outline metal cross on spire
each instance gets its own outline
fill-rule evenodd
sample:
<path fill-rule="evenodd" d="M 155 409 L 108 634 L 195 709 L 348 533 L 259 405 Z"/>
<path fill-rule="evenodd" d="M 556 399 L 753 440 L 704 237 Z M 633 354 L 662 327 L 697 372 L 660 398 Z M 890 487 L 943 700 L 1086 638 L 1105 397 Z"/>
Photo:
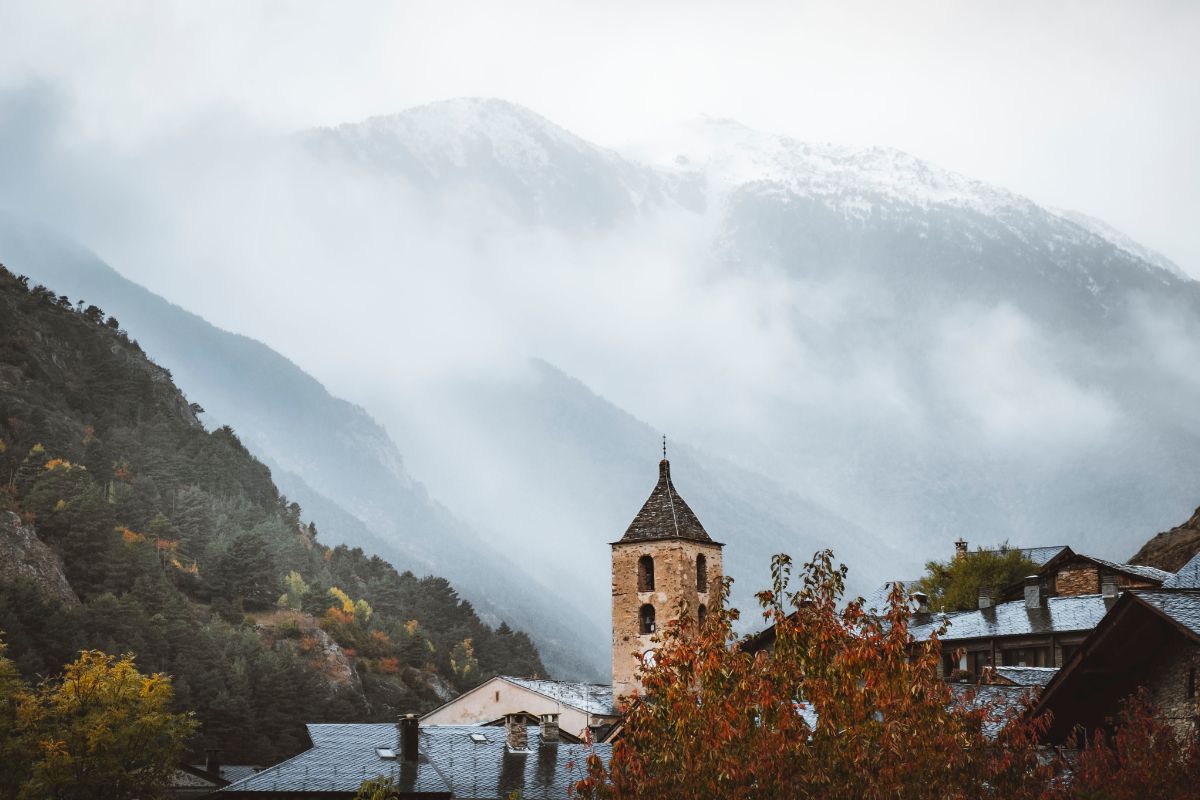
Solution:
<path fill-rule="evenodd" d="M 666 435 L 663 435 L 662 440 L 662 445 L 663 459 L 666 460 L 667 456 L 667 439 Z"/>

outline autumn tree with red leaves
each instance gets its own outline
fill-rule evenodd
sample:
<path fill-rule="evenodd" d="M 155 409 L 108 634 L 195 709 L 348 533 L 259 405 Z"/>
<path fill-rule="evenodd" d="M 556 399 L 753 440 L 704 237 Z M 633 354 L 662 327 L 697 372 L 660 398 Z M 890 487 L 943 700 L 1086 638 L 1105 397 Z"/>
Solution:
<path fill-rule="evenodd" d="M 1095 732 L 1090 739 L 1073 742 L 1070 750 L 1078 752 L 1067 760 L 1064 770 L 1070 777 L 1060 794 L 1050 796 L 1083 800 L 1146 800 L 1194 798 L 1200 796 L 1200 740 L 1193 725 L 1189 731 L 1175 728 L 1155 712 L 1143 689 L 1130 697 L 1108 730 Z"/>
<path fill-rule="evenodd" d="M 584 798 L 797 798 L 801 797 L 916 798 L 978 797 L 992 793 L 1015 799 L 1038 796 L 1034 789 L 1050 780 L 1050 767 L 1039 764 L 1033 728 L 1023 722 L 1008 727 L 1002 741 L 989 741 L 983 730 L 990 709 L 954 703 L 949 686 L 938 677 L 939 642 L 914 642 L 908 631 L 909 600 L 898 587 L 892 590 L 889 609 L 882 618 L 865 613 L 861 599 L 842 604 L 846 567 L 835 567 L 828 549 L 803 566 L 796 589 L 792 587 L 790 558 L 778 555 L 772 563 L 773 587 L 759 594 L 766 622 L 774 626 L 774 652 L 750 652 L 739 644 L 732 627 L 739 613 L 724 606 L 731 582 L 726 578 L 704 624 L 698 628 L 686 612 L 661 633 L 655 660 L 642 668 L 642 696 L 634 698 L 607 768 L 598 758 L 590 758 L 588 776 L 576 789 Z"/>

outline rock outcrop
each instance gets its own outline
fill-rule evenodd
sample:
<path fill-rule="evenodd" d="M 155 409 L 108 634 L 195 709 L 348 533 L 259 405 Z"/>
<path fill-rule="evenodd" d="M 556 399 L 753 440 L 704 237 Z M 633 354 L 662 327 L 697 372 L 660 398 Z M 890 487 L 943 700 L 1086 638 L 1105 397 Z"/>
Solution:
<path fill-rule="evenodd" d="M 1155 567 L 1175 573 L 1200 550 L 1200 508 L 1197 508 L 1191 519 L 1181 525 L 1156 535 L 1146 542 L 1131 559 L 1129 563 Z"/>
<path fill-rule="evenodd" d="M 49 547 L 38 538 L 32 525 L 24 525 L 16 512 L 0 512 L 0 583 L 7 584 L 23 580 L 32 583 L 48 599 L 59 602 L 69 607 L 80 606 L 80 601 L 66 578 L 61 560 Z"/>

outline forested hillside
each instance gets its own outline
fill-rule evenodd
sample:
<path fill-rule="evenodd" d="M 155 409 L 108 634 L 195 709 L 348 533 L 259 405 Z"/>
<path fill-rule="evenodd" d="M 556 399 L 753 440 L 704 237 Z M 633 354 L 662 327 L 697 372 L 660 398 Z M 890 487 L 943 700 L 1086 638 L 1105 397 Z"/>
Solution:
<path fill-rule="evenodd" d="M 82 648 L 135 653 L 142 672 L 163 671 L 175 677 L 177 707 L 195 711 L 202 725 L 192 747 L 221 747 L 230 761 L 267 764 L 303 747 L 303 721 L 392 719 L 397 713 L 426 709 L 493 674 L 545 674 L 530 638 L 505 626 L 489 629 L 443 578 L 413 576 L 359 550 L 321 545 L 314 525 L 303 523 L 300 507 L 279 493 L 267 468 L 252 456 L 228 427 L 206 432 L 167 370 L 150 362 L 114 318 L 0 269 L 0 563 L 0 634 L 27 679 L 53 674 Z"/>

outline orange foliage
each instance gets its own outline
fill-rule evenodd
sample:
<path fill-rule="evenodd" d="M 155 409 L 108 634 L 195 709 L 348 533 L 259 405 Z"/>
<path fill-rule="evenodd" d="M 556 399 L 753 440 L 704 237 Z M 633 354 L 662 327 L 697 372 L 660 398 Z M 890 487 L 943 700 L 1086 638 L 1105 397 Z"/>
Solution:
<path fill-rule="evenodd" d="M 132 480 L 132 472 L 128 464 L 124 462 L 114 465 L 114 478 L 123 482 L 128 482 Z"/>
<path fill-rule="evenodd" d="M 390 675 L 399 673 L 400 664 L 399 659 L 395 657 L 387 657 L 378 659 L 375 663 L 375 671 L 381 674 L 386 674 Z"/>
<path fill-rule="evenodd" d="M 69 471 L 72 467 L 70 462 L 61 458 L 53 458 L 46 462 L 44 469 L 47 471 L 53 471 L 58 469 L 62 469 L 65 471 Z"/>
<path fill-rule="evenodd" d="M 830 797 L 921 800 L 994 797 L 1015 800 L 1039 797 L 1051 774 L 1039 762 L 1031 727 L 1011 720 L 1001 741 L 988 741 L 982 725 L 992 710 L 967 708 L 954 702 L 950 687 L 937 676 L 938 642 L 915 643 L 908 632 L 908 599 L 897 587 L 883 620 L 865 613 L 861 599 L 842 604 L 845 567 L 834 568 L 831 551 L 823 551 L 804 567 L 802 589 L 789 588 L 790 560 L 779 556 L 772 565 L 773 589 L 758 594 L 776 634 L 773 652 L 749 653 L 738 647 L 733 625 L 738 611 L 724 608 L 730 579 L 719 583 L 705 623 L 697 628 L 693 616 L 682 612 L 658 634 L 655 657 L 640 670 L 645 695 L 625 715 L 625 736 L 615 744 L 607 768 L 595 755 L 588 757 L 588 777 L 575 788 L 581 798 L 769 798 Z"/>
<path fill-rule="evenodd" d="M 339 608 L 330 607 L 325 613 L 324 617 L 327 621 L 349 625 L 355 620 L 352 612 L 347 612 Z"/>
<path fill-rule="evenodd" d="M 122 537 L 123 541 L 130 544 L 139 542 L 143 542 L 146 540 L 145 536 L 126 527 L 119 527 L 118 530 Z"/>
<path fill-rule="evenodd" d="M 155 543 L 156 549 L 162 552 L 177 552 L 178 548 L 178 541 L 161 538 L 156 538 Z"/>
<path fill-rule="evenodd" d="M 386 632 L 375 630 L 376 631 L 371 631 L 370 636 L 377 641 L 384 644 L 389 644 L 392 642 Z"/>

